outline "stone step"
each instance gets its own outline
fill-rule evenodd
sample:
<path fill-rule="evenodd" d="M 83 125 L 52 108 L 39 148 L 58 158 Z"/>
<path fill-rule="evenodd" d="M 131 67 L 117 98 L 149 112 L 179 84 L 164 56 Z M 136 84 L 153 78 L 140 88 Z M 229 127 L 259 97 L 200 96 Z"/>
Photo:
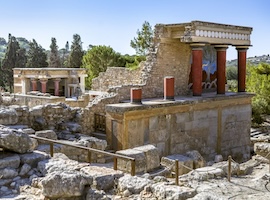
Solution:
<path fill-rule="evenodd" d="M 92 136 L 102 140 L 106 140 L 106 134 L 101 132 L 94 132 L 93 131 Z"/>

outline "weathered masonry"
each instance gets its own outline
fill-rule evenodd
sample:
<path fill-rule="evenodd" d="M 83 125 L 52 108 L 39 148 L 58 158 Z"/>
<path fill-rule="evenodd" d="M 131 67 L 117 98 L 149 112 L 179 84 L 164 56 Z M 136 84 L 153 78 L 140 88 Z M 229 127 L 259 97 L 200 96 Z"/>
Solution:
<path fill-rule="evenodd" d="M 55 96 L 71 97 L 74 95 L 75 89 L 79 86 L 83 94 L 85 91 L 85 77 L 87 77 L 86 70 L 81 68 L 15 68 L 13 73 L 14 75 L 14 93 L 19 93 L 24 95 L 32 91 L 38 91 L 44 93 L 49 93 Z"/>
<path fill-rule="evenodd" d="M 123 100 L 131 97 L 131 103 L 122 103 L 106 105 L 106 131 L 108 143 L 116 150 L 130 148 L 150 143 L 156 145 L 162 155 L 181 153 L 191 150 L 197 150 L 208 160 L 213 159 L 216 154 L 221 154 L 225 157 L 231 155 L 241 161 L 249 159 L 250 155 L 250 148 L 251 102 L 252 95 L 245 92 L 246 58 L 247 49 L 251 46 L 250 37 L 253 28 L 239 26 L 197 21 L 193 21 L 189 23 L 173 24 L 159 24 L 155 26 L 154 48 L 148 57 L 144 65 L 137 73 L 142 75 L 137 80 L 123 86 L 111 85 L 106 80 L 102 86 L 102 77 L 109 78 L 104 74 L 93 82 L 93 87 L 97 82 L 99 88 L 105 92 L 115 87 Z M 226 50 L 230 45 L 235 47 L 238 58 L 238 93 L 231 93 L 226 91 Z M 209 58 L 214 59 L 215 70 L 207 70 L 205 66 Z M 213 82 L 211 90 L 205 90 L 204 85 L 210 85 L 209 80 Z M 207 54 L 213 54 L 213 56 L 204 57 Z M 129 87 L 131 95 L 127 92 Z"/>

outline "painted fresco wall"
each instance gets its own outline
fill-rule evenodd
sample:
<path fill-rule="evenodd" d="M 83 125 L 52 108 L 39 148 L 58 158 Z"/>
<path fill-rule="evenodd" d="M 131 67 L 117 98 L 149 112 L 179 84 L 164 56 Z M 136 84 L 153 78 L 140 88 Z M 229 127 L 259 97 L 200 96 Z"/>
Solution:
<path fill-rule="evenodd" d="M 217 87 L 216 70 L 217 70 L 216 63 L 216 51 L 213 46 L 205 46 L 203 49 L 203 56 L 202 75 L 202 87 L 203 89 L 207 89 L 216 88 Z M 191 70 L 189 77 L 189 88 L 192 89 L 192 72 Z"/>

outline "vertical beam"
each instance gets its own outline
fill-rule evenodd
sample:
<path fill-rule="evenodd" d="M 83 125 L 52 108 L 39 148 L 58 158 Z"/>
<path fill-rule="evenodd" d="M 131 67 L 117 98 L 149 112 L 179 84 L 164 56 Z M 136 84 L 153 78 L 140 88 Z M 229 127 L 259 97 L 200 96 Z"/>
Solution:
<path fill-rule="evenodd" d="M 139 104 L 141 104 L 142 94 L 142 89 L 140 88 L 131 88 L 130 92 L 131 94 L 130 93 L 131 98 L 130 96 L 131 100 L 130 103 Z"/>
<path fill-rule="evenodd" d="M 174 98 L 174 77 L 172 76 L 168 76 L 164 77 L 164 100 L 172 100 L 173 102 Z"/>
<path fill-rule="evenodd" d="M 228 47 L 228 45 L 216 45 L 215 47 L 217 54 L 217 94 L 225 94 L 225 90 L 226 76 L 226 51 Z"/>
<path fill-rule="evenodd" d="M 31 79 L 32 87 L 32 91 L 37 91 L 37 79 Z"/>
<path fill-rule="evenodd" d="M 201 96 L 202 92 L 202 66 L 203 48 L 204 44 L 191 44 L 192 52 L 192 66 L 191 64 L 192 70 L 192 80 L 193 84 L 192 88 L 193 92 L 193 96 Z"/>
<path fill-rule="evenodd" d="M 246 74 L 246 54 L 248 47 L 246 46 L 237 46 L 236 48 L 238 52 L 238 92 L 245 92 Z"/>
<path fill-rule="evenodd" d="M 55 87 L 54 94 L 55 96 L 59 96 L 59 82 L 62 80 L 59 78 L 55 79 L 54 80 L 54 89 Z"/>
<path fill-rule="evenodd" d="M 41 88 L 42 92 L 41 90 L 42 93 L 46 93 L 47 89 L 47 83 L 48 79 L 40 79 L 41 84 Z"/>

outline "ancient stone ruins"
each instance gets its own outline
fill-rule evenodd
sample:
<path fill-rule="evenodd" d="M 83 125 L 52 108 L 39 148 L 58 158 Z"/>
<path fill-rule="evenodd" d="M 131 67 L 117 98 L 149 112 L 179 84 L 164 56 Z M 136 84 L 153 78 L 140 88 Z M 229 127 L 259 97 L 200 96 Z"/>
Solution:
<path fill-rule="evenodd" d="M 172 24 L 156 24 L 155 30 L 154 44 L 145 62 L 141 63 L 138 69 L 130 70 L 125 68 L 111 67 L 92 81 L 92 91 L 86 91 L 84 83 L 86 73 L 85 69 L 43 68 L 39 69 L 23 68 L 14 68 L 14 94 L 2 93 L 0 97 L 0 199 L 137 199 L 245 199 L 251 198 L 264 199 L 270 190 L 267 185 L 270 179 L 268 168 L 269 150 L 268 135 L 251 143 L 250 135 L 251 123 L 251 99 L 254 95 L 245 92 L 246 52 L 251 45 L 250 36 L 253 28 L 198 21 L 188 23 Z M 225 65 L 226 61 L 226 49 L 230 46 L 235 46 L 238 57 L 238 92 L 234 93 L 226 91 Z M 252 156 L 254 150 L 257 155 Z"/>

